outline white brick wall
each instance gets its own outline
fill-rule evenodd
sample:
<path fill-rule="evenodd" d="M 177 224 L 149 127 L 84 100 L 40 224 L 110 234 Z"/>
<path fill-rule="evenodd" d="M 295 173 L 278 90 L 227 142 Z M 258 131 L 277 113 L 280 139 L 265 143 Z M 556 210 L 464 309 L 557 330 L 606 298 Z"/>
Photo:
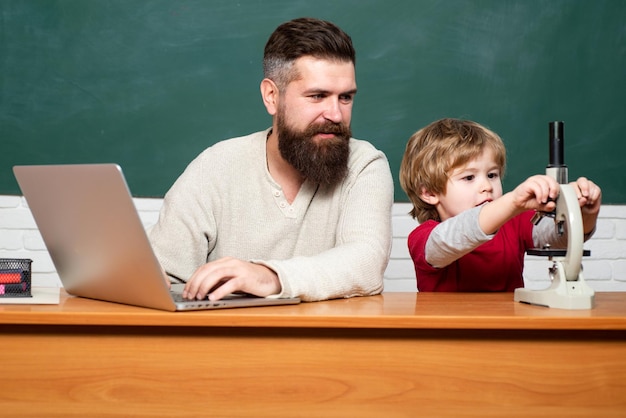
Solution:
<path fill-rule="evenodd" d="M 585 280 L 597 291 L 626 291 L 626 205 L 604 205 L 601 210 L 596 232 L 593 238 L 585 244 L 585 248 L 591 250 L 591 256 L 583 259 Z M 20 196 L 0 196 L 0 258 L 29 258 L 33 260 L 32 271 L 33 286 L 60 286 L 58 276 L 33 219 L 24 199 Z M 390 263 L 385 274 L 385 291 L 416 291 L 413 266 L 409 256 L 406 244 L 406 237 L 418 225 L 408 214 L 411 207 L 408 203 L 395 203 L 393 211 L 393 243 Z M 526 287 L 538 289 L 547 287 L 549 283 L 547 270 L 550 263 L 546 258 L 527 256 L 525 271 Z M 136 198 L 135 202 L 144 226 L 148 227 L 156 221 L 162 203 L 161 199 Z"/>

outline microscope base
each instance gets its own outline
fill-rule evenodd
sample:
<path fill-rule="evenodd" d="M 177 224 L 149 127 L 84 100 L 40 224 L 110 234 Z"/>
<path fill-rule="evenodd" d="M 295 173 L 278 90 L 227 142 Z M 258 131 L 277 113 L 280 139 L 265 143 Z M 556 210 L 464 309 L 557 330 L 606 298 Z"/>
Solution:
<path fill-rule="evenodd" d="M 554 278 L 550 287 L 543 290 L 533 290 L 522 288 L 515 289 L 513 301 L 554 308 L 567 309 L 589 309 L 593 308 L 595 291 L 585 283 L 581 272 L 577 281 L 567 281 L 564 276 L 562 268 L 558 268 Z"/>

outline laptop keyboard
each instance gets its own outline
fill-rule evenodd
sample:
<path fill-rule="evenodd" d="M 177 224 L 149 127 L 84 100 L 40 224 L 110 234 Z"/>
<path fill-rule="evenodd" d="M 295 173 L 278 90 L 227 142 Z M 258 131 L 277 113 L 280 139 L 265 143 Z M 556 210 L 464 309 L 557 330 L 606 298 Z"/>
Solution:
<path fill-rule="evenodd" d="M 181 292 L 170 292 L 171 295 L 174 302 L 189 302 L 190 300 L 183 297 Z"/>

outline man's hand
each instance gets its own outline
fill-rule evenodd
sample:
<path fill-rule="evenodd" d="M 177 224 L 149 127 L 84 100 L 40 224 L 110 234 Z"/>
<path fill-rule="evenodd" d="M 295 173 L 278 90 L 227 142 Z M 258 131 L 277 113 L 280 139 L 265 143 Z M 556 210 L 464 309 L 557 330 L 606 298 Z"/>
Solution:
<path fill-rule="evenodd" d="M 272 270 L 265 266 L 229 257 L 225 257 L 199 267 L 188 281 L 183 290 L 183 297 L 190 299 L 203 299 L 208 295 L 210 300 L 218 300 L 231 293 L 239 291 L 262 297 L 280 293 L 281 287 L 277 274 Z"/>

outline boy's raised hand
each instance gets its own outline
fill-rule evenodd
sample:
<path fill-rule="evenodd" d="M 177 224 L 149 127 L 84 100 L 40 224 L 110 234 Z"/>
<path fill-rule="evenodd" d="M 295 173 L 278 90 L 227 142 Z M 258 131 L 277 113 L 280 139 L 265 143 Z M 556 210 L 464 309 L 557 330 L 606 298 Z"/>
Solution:
<path fill-rule="evenodd" d="M 549 212 L 553 211 L 556 207 L 556 200 L 558 196 L 560 188 L 556 180 L 549 176 L 545 175 L 536 175 L 527 179 L 513 190 L 513 198 L 514 204 L 518 209 L 527 210 L 532 209 L 540 211 Z"/>
<path fill-rule="evenodd" d="M 601 204 L 601 199 L 602 195 L 601 188 L 590 180 L 584 177 L 580 177 L 574 182 L 569 183 L 575 191 L 580 205 L 583 222 L 584 233 L 588 234 L 594 231 Z"/>
<path fill-rule="evenodd" d="M 598 213 L 601 203 L 601 189 L 596 184 L 584 177 L 580 177 L 574 182 L 569 183 L 575 191 L 581 208 L 583 212 Z"/>

